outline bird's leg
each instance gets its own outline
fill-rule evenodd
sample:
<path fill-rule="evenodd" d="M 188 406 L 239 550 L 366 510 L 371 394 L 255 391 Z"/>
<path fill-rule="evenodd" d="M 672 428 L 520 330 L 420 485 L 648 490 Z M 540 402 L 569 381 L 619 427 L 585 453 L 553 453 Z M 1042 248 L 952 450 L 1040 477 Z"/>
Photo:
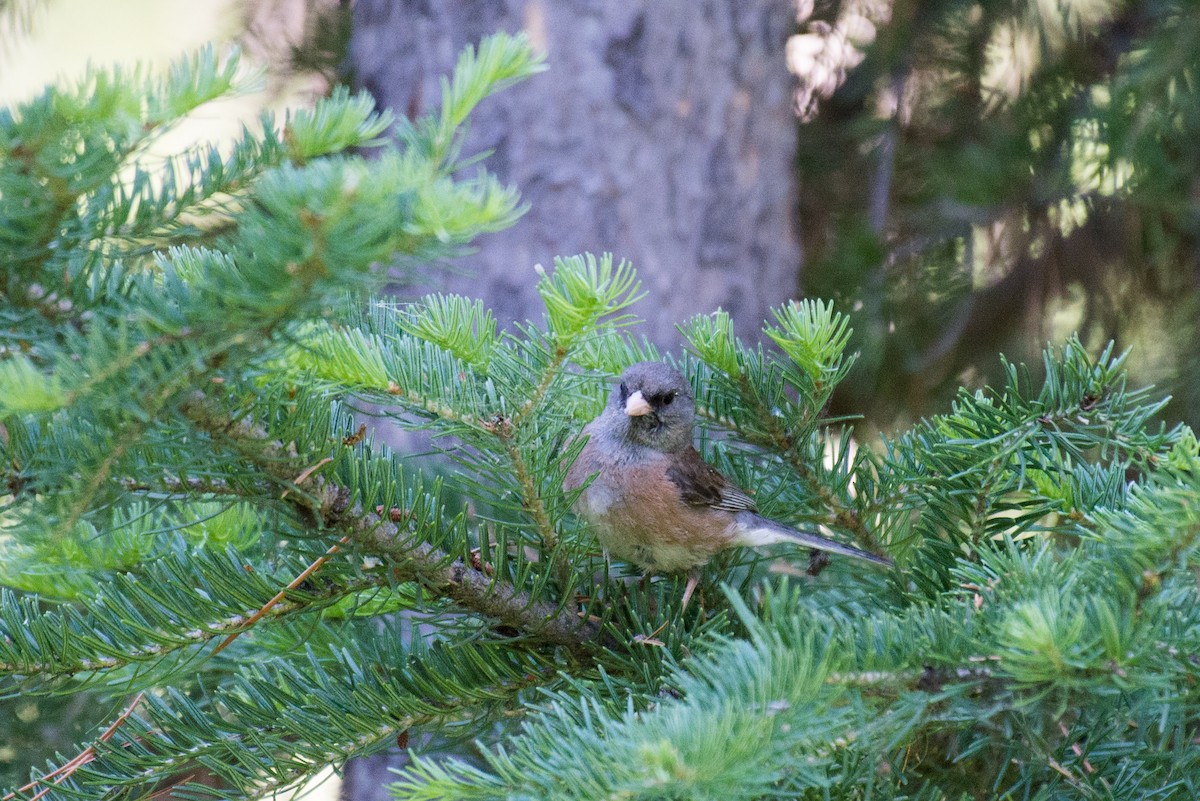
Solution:
<path fill-rule="evenodd" d="M 688 574 L 688 579 L 685 588 L 680 609 L 681 614 L 685 611 L 692 595 L 698 585 L 700 578 L 700 572 L 698 568 L 693 568 Z"/>

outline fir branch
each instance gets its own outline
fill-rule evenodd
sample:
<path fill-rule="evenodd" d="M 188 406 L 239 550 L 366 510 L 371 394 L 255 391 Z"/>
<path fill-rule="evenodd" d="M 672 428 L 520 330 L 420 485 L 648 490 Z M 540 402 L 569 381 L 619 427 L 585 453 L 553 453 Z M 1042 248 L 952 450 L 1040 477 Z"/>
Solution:
<path fill-rule="evenodd" d="M 47 775 L 62 776 L 63 789 L 90 798 L 97 788 L 108 794 L 115 786 L 137 793 L 161 790 L 160 781 L 180 784 L 180 778 L 202 765 L 222 780 L 219 788 L 186 787 L 191 792 L 209 793 L 222 799 L 262 797 L 267 788 L 293 786 L 330 764 L 377 751 L 401 733 L 420 725 L 446 726 L 474 718 L 487 720 L 534 688 L 560 681 L 554 665 L 528 652 L 516 653 L 503 644 L 465 645 L 452 649 L 416 644 L 406 651 L 391 638 L 359 649 L 339 648 L 328 657 L 318 658 L 310 648 L 293 660 L 278 658 L 244 664 L 215 694 L 193 698 L 176 690 L 146 695 L 140 708 L 126 717 L 114 736 L 96 744 L 92 758 L 72 760 L 70 774 L 63 767 Z"/>
<path fill-rule="evenodd" d="M 186 345 L 201 338 L 201 332 L 187 331 L 138 340 L 137 333 L 121 327 L 116 331 L 98 331 L 93 334 L 89 350 L 96 351 L 107 345 L 101 353 L 105 357 L 103 365 L 94 365 L 82 375 L 71 373 L 70 391 L 63 391 L 61 406 L 66 408 L 90 399 L 108 384 L 119 379 L 129 380 L 139 362 L 153 362 L 146 357 L 156 357 L 174 365 L 169 374 L 154 374 L 158 402 L 163 403 L 182 386 L 187 384 L 196 376 L 198 368 L 193 363 L 218 358 L 225 349 L 235 346 L 236 342 L 225 342 L 185 358 L 182 352 L 172 353 L 169 349 L 176 346 Z M 158 407 L 152 407 L 148 410 L 152 413 Z M 130 438 L 122 437 L 120 441 L 124 442 Z M 152 364 L 147 370 L 155 369 Z"/>
<path fill-rule="evenodd" d="M 549 355 L 549 359 L 535 388 L 519 409 L 515 411 L 510 422 L 506 425 L 495 426 L 494 433 L 501 441 L 515 474 L 525 510 L 530 514 L 546 551 L 550 554 L 553 561 L 552 569 L 556 574 L 564 591 L 569 586 L 567 565 L 562 564 L 556 552 L 558 536 L 539 491 L 529 464 L 524 457 L 516 440 L 520 429 L 528 415 L 540 406 L 550 388 L 561 373 L 571 349 L 558 344 Z"/>
<path fill-rule="evenodd" d="M 940 692 L 944 685 L 951 682 L 979 684 L 986 681 L 990 682 L 998 679 L 995 669 L 973 665 L 950 668 L 927 665 L 920 669 L 881 671 L 832 672 L 826 678 L 827 684 L 893 697 L 897 697 L 907 691 Z"/>
<path fill-rule="evenodd" d="M 753 391 L 748 379 L 741 373 L 732 377 L 743 387 L 744 395 L 751 403 L 756 425 L 761 426 L 762 430 L 751 429 L 734 417 L 721 414 L 701 402 L 697 404 L 697 414 L 736 433 L 748 442 L 766 448 L 781 455 L 791 470 L 803 480 L 827 511 L 832 525 L 852 533 L 859 545 L 868 551 L 879 552 L 879 541 L 855 508 L 848 504 L 831 489 L 801 451 L 800 442 L 785 429 L 781 421 L 765 406 L 757 393 Z"/>
<path fill-rule="evenodd" d="M 140 438 L 149 427 L 149 421 L 143 420 L 128 423 L 120 432 L 115 444 L 85 480 L 82 488 L 73 494 L 58 529 L 65 532 L 72 531 L 91 509 L 94 500 L 102 490 L 113 469 L 125 454 L 135 446 Z"/>
<path fill-rule="evenodd" d="M 165 477 L 154 481 L 131 478 L 120 479 L 119 483 L 124 491 L 131 494 L 139 494 L 152 497 L 189 500 L 207 496 L 220 497 L 261 498 L 264 487 L 242 487 L 234 486 L 222 479 L 211 479 L 192 477 L 184 479 Z"/>
<path fill-rule="evenodd" d="M 536 485 L 533 474 L 519 447 L 512 439 L 511 435 L 499 435 L 503 440 L 504 448 L 514 472 L 522 499 L 522 506 L 531 516 L 544 548 L 558 563 L 555 554 L 558 543 L 557 532 L 547 512 L 546 506 Z"/>
<path fill-rule="evenodd" d="M 634 797 L 750 799 L 770 796 L 784 776 L 804 787 L 821 786 L 829 761 L 808 751 L 803 759 L 789 758 L 806 746 L 825 742 L 844 730 L 847 716 L 836 707 L 838 691 L 824 683 L 832 655 L 810 634 L 788 643 L 767 634 L 757 641 L 723 641 L 712 654 L 692 660 L 693 672 L 674 676 L 681 697 L 644 711 L 617 706 L 612 708 L 555 694 L 510 748 L 484 754 L 481 768 L 454 759 L 441 766 L 417 755 L 393 788 L 397 796 L 415 799 L 500 799 L 518 797 L 569 799 Z M 787 770 L 780 764 L 789 757 Z"/>
<path fill-rule="evenodd" d="M 301 482 L 300 492 L 289 495 L 288 500 L 310 514 L 319 528 L 347 535 L 365 552 L 390 559 L 398 581 L 416 581 L 432 593 L 450 599 L 464 609 L 489 617 L 538 640 L 580 651 L 597 635 L 597 628 L 583 616 L 544 601 L 539 601 L 426 543 L 414 543 L 402 533 L 399 525 L 378 512 L 363 510 L 361 503 L 352 503 L 352 492 L 316 474 Z M 294 474 L 287 471 L 287 450 L 281 442 L 269 440 L 266 431 L 246 419 L 230 420 L 200 394 L 183 406 L 183 413 L 198 429 L 232 444 L 244 457 L 251 460 L 280 485 L 293 483 Z"/>
<path fill-rule="evenodd" d="M 519 427 L 524 419 L 542 403 L 555 380 L 560 374 L 570 352 L 569 348 L 559 345 L 554 348 L 549 360 L 532 392 L 517 410 L 512 415 L 511 425 L 514 429 Z"/>
<path fill-rule="evenodd" d="M 28 597 L 21 599 L 4 589 L 0 593 L 0 673 L 24 682 L 24 692 L 32 692 L 31 679 L 45 682 L 83 674 L 94 681 L 102 673 L 135 664 L 143 665 L 138 682 L 152 682 L 169 657 L 229 635 L 241 633 L 253 624 L 257 608 L 275 592 L 269 578 L 245 573 L 247 559 L 231 554 L 218 561 L 194 554 L 159 557 L 139 575 L 125 574 L 95 588 L 86 611 L 68 604 L 52 610 L 42 610 Z M 274 604 L 269 613 L 272 619 L 279 620 L 324 608 L 353 593 L 391 585 L 391 578 L 383 574 L 333 583 L 314 591 L 296 593 Z M 138 594 L 153 586 L 176 588 L 174 596 L 162 590 L 138 602 Z M 207 587 L 207 605 L 197 608 L 194 587 Z M 231 586 L 235 580 L 237 592 L 220 593 L 216 588 Z"/>
<path fill-rule="evenodd" d="M 424 543 L 410 544 L 395 524 L 374 513 L 364 513 L 360 507 L 345 508 L 346 489 L 325 483 L 316 492 L 325 513 L 324 523 L 334 530 L 347 531 L 365 551 L 389 558 L 396 566 L 396 574 L 399 579 L 417 581 L 428 590 L 451 600 L 463 608 L 496 620 L 535 639 L 583 653 L 598 634 L 597 627 L 583 615 L 543 601 L 537 601 L 459 559 L 451 560 L 446 553 Z"/>
<path fill-rule="evenodd" d="M 330 546 L 327 551 L 311 563 L 262 607 L 247 618 L 242 628 L 226 637 L 211 654 L 215 655 L 233 643 L 240 634 L 248 630 L 259 621 L 263 619 L 275 609 L 285 597 L 288 591 L 296 589 L 314 573 L 349 541 L 349 537 L 342 537 L 338 542 Z"/>
<path fill-rule="evenodd" d="M 869 551 L 878 552 L 880 547 L 879 541 L 855 508 L 849 505 L 822 481 L 817 473 L 807 461 L 800 458 L 799 452 L 793 447 L 783 452 L 789 465 L 801 478 L 805 480 L 831 515 L 833 524 L 842 529 L 852 532 L 859 545 Z"/>
<path fill-rule="evenodd" d="M 860 547 L 872 552 L 878 552 L 880 546 L 876 537 L 856 510 L 835 493 L 821 478 L 810 462 L 802 456 L 797 439 L 787 432 L 779 419 L 763 406 L 759 394 L 753 391 L 744 374 L 737 376 L 744 389 L 744 397 L 751 398 L 758 421 L 767 434 L 765 441 L 759 438 L 760 444 L 764 444 L 781 454 L 788 465 L 806 483 L 830 514 L 832 525 L 851 532 Z"/>

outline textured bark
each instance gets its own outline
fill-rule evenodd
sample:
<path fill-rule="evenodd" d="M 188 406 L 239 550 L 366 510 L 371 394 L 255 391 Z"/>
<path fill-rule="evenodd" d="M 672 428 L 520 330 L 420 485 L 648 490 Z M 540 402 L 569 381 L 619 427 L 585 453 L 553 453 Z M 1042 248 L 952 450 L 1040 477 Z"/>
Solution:
<path fill-rule="evenodd" d="M 755 339 L 768 308 L 796 294 L 801 254 L 792 222 L 795 125 L 783 48 L 794 19 L 790 0 L 646 0 L 616 3 L 552 0 L 357 0 L 350 58 L 358 82 L 399 114 L 419 114 L 438 101 L 438 77 L 449 72 L 461 48 L 496 30 L 526 31 L 537 48 L 546 53 L 550 71 L 485 102 L 473 118 L 466 153 L 492 149 L 487 168 L 520 188 L 531 210 L 513 229 L 480 239 L 478 252 L 458 261 L 462 274 L 430 277 L 436 288 L 484 297 L 503 321 L 540 318 L 533 265 L 550 265 L 555 255 L 609 251 L 634 263 L 650 296 L 637 310 L 647 319 L 646 334 L 663 345 L 677 341 L 673 325 L 693 314 L 723 308 L 733 314 L 740 334 Z"/>

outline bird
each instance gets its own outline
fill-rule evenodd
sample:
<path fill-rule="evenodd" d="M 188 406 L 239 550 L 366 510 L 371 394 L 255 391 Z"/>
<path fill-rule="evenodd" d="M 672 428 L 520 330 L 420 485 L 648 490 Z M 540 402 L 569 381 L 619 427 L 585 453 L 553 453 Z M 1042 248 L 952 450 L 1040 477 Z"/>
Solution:
<path fill-rule="evenodd" d="M 574 503 L 575 512 L 589 522 L 609 555 L 639 567 L 645 574 L 687 572 L 689 576 L 681 604 L 684 610 L 699 580 L 700 568 L 719 552 L 732 547 L 757 547 L 786 542 L 891 567 L 887 558 L 781 524 L 760 514 L 752 497 L 702 458 L 692 443 L 696 404 L 688 380 L 674 367 L 664 362 L 646 361 L 630 365 L 613 388 L 602 413 L 582 429 L 587 441 L 566 473 L 562 486 L 568 492 L 582 489 Z"/>

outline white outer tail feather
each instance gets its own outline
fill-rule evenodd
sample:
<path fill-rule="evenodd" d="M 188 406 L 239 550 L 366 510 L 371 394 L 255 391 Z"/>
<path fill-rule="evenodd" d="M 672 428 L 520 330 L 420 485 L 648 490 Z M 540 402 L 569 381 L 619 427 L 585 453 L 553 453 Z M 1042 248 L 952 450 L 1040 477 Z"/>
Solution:
<path fill-rule="evenodd" d="M 737 544 L 747 547 L 755 547 L 788 542 L 832 553 L 861 559 L 890 567 L 893 562 L 880 556 L 809 533 L 796 530 L 753 513 L 740 514 L 735 524 L 737 531 Z"/>

